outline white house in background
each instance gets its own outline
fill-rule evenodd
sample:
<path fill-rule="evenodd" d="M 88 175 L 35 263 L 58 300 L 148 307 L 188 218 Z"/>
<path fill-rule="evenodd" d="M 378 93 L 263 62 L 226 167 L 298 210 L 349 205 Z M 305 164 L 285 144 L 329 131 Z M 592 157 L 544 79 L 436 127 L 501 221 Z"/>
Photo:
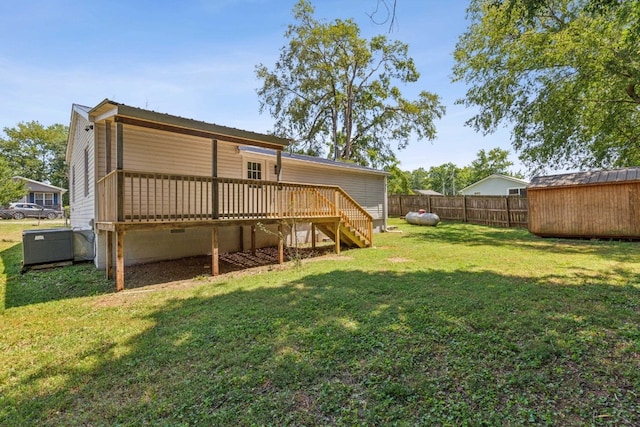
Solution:
<path fill-rule="evenodd" d="M 529 182 L 524 180 L 501 174 L 493 174 L 472 184 L 460 190 L 459 193 L 463 195 L 494 195 L 498 196 L 519 195 L 523 196 L 526 195 L 526 188 Z"/>
<path fill-rule="evenodd" d="M 285 237 L 304 234 L 314 246 L 318 236 L 331 238 L 338 253 L 341 245 L 357 247 L 372 247 L 374 230 L 384 230 L 387 216 L 386 172 L 318 158 L 289 154 L 284 151 L 290 141 L 275 136 L 232 128 L 129 106 L 106 99 L 94 107 L 72 105 L 66 160 L 69 166 L 71 223 L 73 228 L 89 230 L 96 235 L 95 266 L 106 269 L 107 277 L 115 277 L 117 290 L 124 289 L 124 266 L 132 264 L 210 254 L 212 274 L 218 274 L 218 254 L 277 245 L 281 263 Z"/>

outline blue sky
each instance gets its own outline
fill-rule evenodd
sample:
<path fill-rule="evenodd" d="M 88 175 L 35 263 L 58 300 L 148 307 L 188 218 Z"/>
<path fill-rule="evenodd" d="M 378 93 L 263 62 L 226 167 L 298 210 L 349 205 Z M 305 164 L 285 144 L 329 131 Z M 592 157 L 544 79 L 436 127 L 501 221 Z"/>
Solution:
<path fill-rule="evenodd" d="M 15 126 L 18 122 L 36 120 L 45 125 L 56 123 L 68 124 L 72 103 L 93 106 L 105 98 L 134 106 L 258 132 L 270 131 L 273 121 L 267 113 L 259 114 L 259 101 L 255 91 L 260 85 L 253 71 L 259 62 L 271 68 L 285 43 L 284 32 L 293 19 L 291 13 L 295 0 L 112 0 L 108 2 L 64 0 L 30 0 L 0 4 L 0 128 Z M 377 0 L 315 0 L 316 16 L 327 20 L 353 18 L 359 25 L 365 38 L 380 33 L 405 42 L 421 74 L 419 83 L 401 88 L 405 96 L 412 98 L 422 89 L 437 93 L 447 109 L 445 117 L 436 123 L 438 134 L 434 141 L 414 141 L 398 155 L 403 170 L 427 168 L 449 162 L 462 166 L 470 164 L 479 150 L 500 147 L 511 151 L 515 169 L 527 173 L 510 146 L 508 128 L 484 137 L 463 124 L 473 112 L 453 102 L 465 95 L 465 84 L 450 82 L 453 50 L 458 37 L 466 28 L 465 12 L 468 2 L 463 0 L 398 0 L 397 23 L 389 34 L 387 25 L 375 25 L 368 16 L 376 8 Z"/>

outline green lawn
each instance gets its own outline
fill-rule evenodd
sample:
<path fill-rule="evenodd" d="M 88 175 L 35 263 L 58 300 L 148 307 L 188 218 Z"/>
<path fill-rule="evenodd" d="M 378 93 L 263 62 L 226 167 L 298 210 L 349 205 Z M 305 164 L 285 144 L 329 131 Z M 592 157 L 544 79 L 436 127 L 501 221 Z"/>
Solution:
<path fill-rule="evenodd" d="M 574 241 L 536 238 L 521 230 L 444 223 L 435 228 L 414 226 L 392 219 L 402 232 L 376 235 L 376 248 L 352 250 L 284 268 L 197 278 L 188 283 L 137 288 L 114 294 L 113 286 L 87 264 L 19 275 L 21 256 L 20 227 L 28 222 L 0 221 L 0 294 L 2 301 L 0 340 L 0 425 L 237 425 L 515 425 L 640 425 L 640 244 L 627 242 Z"/>

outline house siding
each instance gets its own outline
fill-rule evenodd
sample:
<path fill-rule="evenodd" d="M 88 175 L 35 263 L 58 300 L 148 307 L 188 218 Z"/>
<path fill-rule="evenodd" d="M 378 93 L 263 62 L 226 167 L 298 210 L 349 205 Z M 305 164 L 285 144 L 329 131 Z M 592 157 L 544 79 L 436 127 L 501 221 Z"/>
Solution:
<path fill-rule="evenodd" d="M 75 228 L 93 228 L 97 210 L 96 183 L 116 168 L 116 152 L 117 126 L 113 117 L 105 119 L 107 112 L 93 123 L 75 109 L 72 116 L 73 132 L 69 156 L 70 171 L 75 170 L 75 183 L 70 187 L 71 206 L 71 225 Z M 213 142 L 208 138 L 127 124 L 123 124 L 123 168 L 127 170 L 164 174 L 212 176 Z M 384 174 L 290 159 L 283 156 L 281 181 L 339 186 L 372 215 L 376 229 L 383 227 L 386 219 L 386 191 Z M 125 265 L 211 254 L 211 228 L 197 228 L 170 230 L 130 230 L 125 233 Z M 237 144 L 220 139 L 217 143 L 217 176 L 226 178 L 247 179 L 247 161 L 259 161 L 263 166 L 262 179 L 273 181 L 278 179 L 275 169 L 278 156 L 242 152 Z M 226 226 L 219 228 L 219 249 L 221 253 L 247 249 L 251 244 L 251 226 Z M 256 247 L 272 246 L 278 243 L 277 226 L 268 226 L 267 230 L 260 228 L 256 235 Z M 95 261 L 98 268 L 105 268 L 106 231 L 97 232 Z M 137 197 L 156 189 L 132 190 L 138 181 L 131 179 L 124 183 L 125 197 Z M 310 235 L 310 226 L 300 223 L 297 236 L 308 242 Z M 107 126 L 110 126 L 110 152 L 107 156 Z M 89 179 L 88 191 L 85 196 L 85 169 Z M 88 154 L 88 167 L 85 167 L 85 149 Z M 84 129 L 93 124 L 93 130 Z M 285 231 L 292 240 L 293 235 Z M 106 164 L 110 156 L 110 165 Z"/>
<path fill-rule="evenodd" d="M 125 125 L 123 129 L 124 147 L 124 169 L 171 174 L 183 174 L 205 176 L 212 176 L 212 140 L 198 137 L 133 126 Z M 236 152 L 236 144 L 224 141 L 218 141 L 218 176 L 233 178 L 243 178 L 241 158 Z M 102 179 L 106 174 L 106 127 L 104 123 L 98 126 L 98 136 L 100 143 L 98 149 L 98 176 Z M 116 154 L 115 140 L 116 130 L 115 123 L 111 123 L 111 170 L 115 170 Z"/>
<path fill-rule="evenodd" d="M 509 195 L 509 189 L 522 188 L 526 188 L 526 184 L 518 184 L 518 183 L 498 178 L 494 178 L 470 187 L 460 191 L 460 194 L 467 195 L 499 195 L 504 196 Z"/>
<path fill-rule="evenodd" d="M 177 259 L 194 256 L 211 255 L 211 228 L 185 228 L 177 233 L 170 230 L 129 231 L 125 236 L 125 265 L 132 265 L 164 260 Z M 220 253 L 237 252 L 249 248 L 251 244 L 251 226 L 230 226 L 218 228 L 219 249 Z M 259 228 L 256 233 L 256 247 L 274 246 L 278 245 L 277 226 L 265 226 L 264 230 Z M 98 269 L 104 269 L 106 265 L 106 250 L 98 250 L 95 264 Z M 106 248 L 106 232 L 99 232 L 97 242 L 98 248 Z M 203 273 L 210 273 L 210 267 L 206 269 L 203 265 Z M 114 247 L 112 257 L 116 256 Z"/>
<path fill-rule="evenodd" d="M 70 184 L 69 193 L 71 207 L 70 214 L 70 224 L 72 228 L 79 229 L 91 229 L 95 218 L 95 187 L 96 177 L 94 139 L 94 132 L 90 130 L 86 131 L 85 128 L 91 123 L 83 117 L 76 114 L 77 123 L 73 137 L 73 149 L 69 166 L 69 182 Z M 85 194 L 84 182 L 85 173 L 89 178 L 89 192 Z M 88 164 L 85 172 L 85 150 L 88 149 Z"/>
<path fill-rule="evenodd" d="M 355 172 L 344 169 L 338 170 L 332 168 L 312 165 L 283 159 L 282 181 L 285 181 L 324 185 L 335 185 L 340 187 L 365 209 L 374 218 L 374 227 L 378 228 L 384 226 L 385 216 L 385 202 L 386 196 L 385 176 Z"/>

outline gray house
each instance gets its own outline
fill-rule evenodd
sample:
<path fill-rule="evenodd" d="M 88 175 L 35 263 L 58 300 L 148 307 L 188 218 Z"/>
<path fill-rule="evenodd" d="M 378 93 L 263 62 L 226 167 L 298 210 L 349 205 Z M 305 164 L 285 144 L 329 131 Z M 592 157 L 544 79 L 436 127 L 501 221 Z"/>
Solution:
<path fill-rule="evenodd" d="M 53 185 L 18 176 L 14 176 L 13 179 L 17 181 L 19 180 L 24 182 L 29 192 L 21 199 L 15 202 L 28 203 L 35 203 L 42 206 L 58 210 L 62 209 L 62 195 L 67 192 L 67 190 Z"/>

